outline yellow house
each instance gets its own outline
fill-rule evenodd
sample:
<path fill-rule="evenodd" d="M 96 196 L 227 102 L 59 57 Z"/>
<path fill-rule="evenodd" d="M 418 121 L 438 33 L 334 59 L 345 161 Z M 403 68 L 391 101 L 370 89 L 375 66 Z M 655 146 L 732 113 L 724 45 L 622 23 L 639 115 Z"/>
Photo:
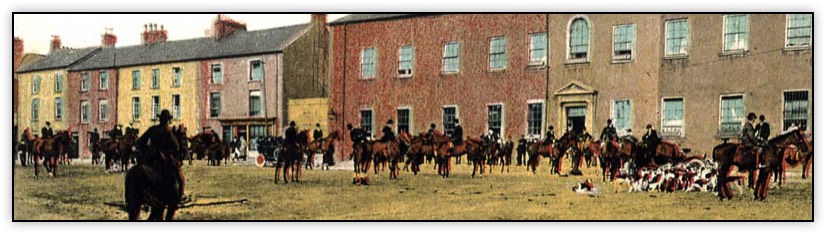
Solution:
<path fill-rule="evenodd" d="M 50 122 L 54 131 L 65 130 L 71 121 L 78 121 L 68 118 L 67 111 L 68 75 L 67 68 L 79 61 L 86 58 L 99 48 L 87 48 L 85 49 L 60 49 L 51 52 L 44 57 L 19 69 L 17 73 L 19 102 L 18 113 L 18 123 L 21 130 L 28 127 L 32 130 L 32 134 L 40 135 L 40 129 L 45 126 L 45 122 Z"/>
<path fill-rule="evenodd" d="M 184 124 L 189 130 L 188 134 L 195 134 L 198 130 L 198 97 L 198 62 L 180 62 L 135 66 L 118 68 L 120 80 L 118 84 L 118 112 L 117 123 L 126 126 L 130 125 L 142 132 L 157 123 L 157 116 L 163 109 L 168 109 L 174 117 L 171 124 L 175 125 Z"/>

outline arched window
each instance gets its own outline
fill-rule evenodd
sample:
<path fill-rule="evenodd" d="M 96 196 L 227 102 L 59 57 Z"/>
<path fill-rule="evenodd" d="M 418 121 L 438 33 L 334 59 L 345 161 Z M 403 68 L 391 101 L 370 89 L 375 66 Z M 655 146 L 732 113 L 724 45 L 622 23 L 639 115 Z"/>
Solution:
<path fill-rule="evenodd" d="M 586 18 L 582 17 L 577 17 L 570 23 L 569 28 L 569 52 L 568 59 L 575 60 L 587 60 L 589 51 L 590 41 L 590 24 Z"/>

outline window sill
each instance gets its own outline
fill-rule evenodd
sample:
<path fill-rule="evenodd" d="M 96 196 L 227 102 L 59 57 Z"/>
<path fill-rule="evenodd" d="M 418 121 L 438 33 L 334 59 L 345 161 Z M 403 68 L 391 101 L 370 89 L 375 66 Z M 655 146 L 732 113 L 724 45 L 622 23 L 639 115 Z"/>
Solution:
<path fill-rule="evenodd" d="M 612 59 L 611 64 L 629 64 L 634 62 L 634 59 Z"/>
<path fill-rule="evenodd" d="M 458 75 L 461 73 L 458 71 L 442 71 L 441 74 L 443 76 L 453 76 Z"/>
<path fill-rule="evenodd" d="M 563 65 L 568 66 L 587 65 L 590 64 L 590 61 L 583 59 L 579 60 L 566 60 L 565 64 Z"/>
<path fill-rule="evenodd" d="M 687 59 L 690 57 L 686 54 L 677 54 L 675 55 L 667 55 L 661 59 L 665 60 L 682 60 Z"/>
<path fill-rule="evenodd" d="M 260 83 L 263 81 L 261 80 L 249 80 L 248 78 L 248 83 Z"/>
<path fill-rule="evenodd" d="M 529 70 L 543 70 L 548 68 L 547 64 L 531 64 L 533 65 L 529 65 L 524 69 Z"/>
<path fill-rule="evenodd" d="M 375 77 L 362 77 L 358 78 L 358 80 L 374 80 L 377 78 Z"/>
<path fill-rule="evenodd" d="M 413 77 L 413 75 L 400 75 L 396 77 L 399 79 L 412 79 Z"/>
<path fill-rule="evenodd" d="M 812 46 L 810 45 L 806 45 L 808 46 L 788 46 L 783 48 L 782 51 L 784 52 L 799 51 L 803 51 L 812 50 Z"/>
<path fill-rule="evenodd" d="M 489 72 L 492 73 L 499 73 L 504 72 L 508 69 L 506 68 L 498 68 L 494 69 L 489 69 Z"/>
<path fill-rule="evenodd" d="M 729 51 L 723 52 L 718 54 L 719 57 L 743 57 L 749 54 L 749 51 L 747 50 L 739 50 L 737 51 Z"/>

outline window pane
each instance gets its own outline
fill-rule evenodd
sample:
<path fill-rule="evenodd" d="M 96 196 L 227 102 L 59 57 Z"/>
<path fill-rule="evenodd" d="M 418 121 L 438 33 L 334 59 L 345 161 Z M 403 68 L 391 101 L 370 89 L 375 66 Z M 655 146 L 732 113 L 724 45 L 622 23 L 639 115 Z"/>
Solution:
<path fill-rule="evenodd" d="M 684 115 L 684 103 L 682 98 L 677 99 L 667 99 L 663 101 L 663 117 L 662 128 L 661 130 L 664 136 L 683 137 Z"/>
<path fill-rule="evenodd" d="M 582 59 L 587 58 L 588 51 L 589 47 L 590 33 L 590 29 L 588 23 L 582 18 L 578 18 L 573 21 L 570 29 L 569 48 L 570 52 L 569 59 Z"/>
<path fill-rule="evenodd" d="M 666 41 L 667 55 L 683 55 L 687 54 L 688 36 L 688 22 L 684 19 L 679 20 L 675 20 L 667 21 L 666 25 L 667 29 L 667 36 Z"/>
<path fill-rule="evenodd" d="M 404 131 L 410 131 L 410 110 L 408 109 L 400 109 L 398 110 L 397 111 L 397 120 L 398 118 L 397 129 L 398 133 L 400 133 Z"/>
<path fill-rule="evenodd" d="M 220 93 L 211 93 L 210 96 L 210 117 L 216 117 L 220 116 L 221 108 L 220 109 L 221 101 L 221 97 Z"/>
<path fill-rule="evenodd" d="M 373 48 L 369 48 L 362 50 L 362 62 L 361 66 L 362 70 L 362 78 L 371 78 L 375 76 L 375 49 Z"/>
<path fill-rule="evenodd" d="M 132 72 L 132 78 L 133 86 L 132 84 L 133 89 L 140 89 L 140 82 L 141 84 L 140 75 L 140 71 L 138 70 L 136 70 Z"/>
<path fill-rule="evenodd" d="M 747 29 L 748 23 L 746 15 L 729 15 L 725 17 L 726 21 L 724 36 L 725 46 L 725 51 L 738 50 L 747 50 L 746 46 L 748 37 L 748 33 Z"/>
<path fill-rule="evenodd" d="M 220 64 L 213 64 L 212 67 L 212 83 L 216 84 L 221 83 L 222 83 L 223 78 L 222 65 Z"/>
<path fill-rule="evenodd" d="M 250 112 L 250 116 L 256 116 L 261 114 L 262 112 L 261 95 L 260 91 L 252 91 L 254 92 L 250 92 L 249 105 Z"/>
<path fill-rule="evenodd" d="M 734 97 L 723 97 L 721 104 L 721 131 L 724 133 L 738 133 L 741 129 L 743 123 L 744 117 L 744 105 L 742 96 L 736 96 Z"/>
<path fill-rule="evenodd" d="M 446 134 L 453 134 L 453 129 L 454 131 L 455 124 L 454 120 L 456 119 L 456 108 L 454 107 L 446 107 L 444 108 L 443 109 L 443 122 L 444 130 Z"/>
<path fill-rule="evenodd" d="M 372 136 L 375 136 L 373 130 L 373 115 L 372 110 L 362 110 L 361 113 L 361 123 L 362 129 Z"/>
<path fill-rule="evenodd" d="M 784 107 L 783 122 L 784 120 L 783 130 L 787 129 L 793 125 L 798 127 L 802 129 L 807 129 L 809 114 L 809 98 L 808 91 L 796 91 L 794 92 L 788 92 L 784 93 Z"/>
<path fill-rule="evenodd" d="M 257 60 L 251 62 L 251 75 L 250 79 L 254 81 L 259 81 L 263 79 L 264 73 L 263 62 L 259 60 Z"/>

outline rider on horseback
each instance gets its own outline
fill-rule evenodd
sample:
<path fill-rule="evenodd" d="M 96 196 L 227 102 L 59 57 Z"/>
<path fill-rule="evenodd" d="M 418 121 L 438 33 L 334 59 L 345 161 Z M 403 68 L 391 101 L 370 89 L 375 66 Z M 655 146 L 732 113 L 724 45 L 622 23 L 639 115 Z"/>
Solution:
<path fill-rule="evenodd" d="M 747 116 L 747 120 L 744 125 L 741 134 L 741 141 L 744 147 L 750 152 L 754 153 L 758 168 L 763 168 L 765 167 L 760 160 L 760 156 L 762 152 L 762 147 L 766 143 L 759 140 L 756 135 L 756 131 L 753 125 L 753 123 L 757 117 L 755 113 L 749 113 Z"/>
<path fill-rule="evenodd" d="M 379 142 L 381 142 L 385 143 L 385 147 L 382 153 L 386 156 L 390 146 L 389 142 L 396 140 L 396 136 L 391 126 L 395 123 L 392 119 L 388 119 L 388 120 L 386 124 L 382 129 L 383 135 Z"/>
<path fill-rule="evenodd" d="M 164 108 L 158 116 L 159 124 L 151 127 L 136 141 L 136 148 L 141 152 L 138 163 L 145 164 L 158 171 L 161 166 L 170 166 L 175 168 L 179 171 L 174 176 L 180 186 L 179 195 L 184 196 L 184 176 L 180 167 L 181 165 L 175 156 L 183 150 L 174 134 L 170 129 L 169 122 L 173 118 L 169 111 Z"/>
<path fill-rule="evenodd" d="M 647 151 L 648 156 L 653 156 L 655 155 L 657 146 L 661 143 L 661 140 L 658 135 L 656 130 L 653 129 L 651 124 L 646 125 L 646 132 L 642 138 L 644 146 Z"/>
<path fill-rule="evenodd" d="M 427 144 L 431 144 L 433 143 L 433 139 L 434 131 L 436 131 L 436 127 L 435 123 L 431 123 L 430 128 L 427 132 L 426 135 L 426 142 Z"/>
<path fill-rule="evenodd" d="M 454 130 L 452 135 L 451 136 L 451 142 L 453 145 L 452 144 L 451 148 L 455 146 L 461 145 L 463 141 L 463 129 L 461 125 L 459 124 L 459 120 L 456 118 L 454 118 Z"/>
<path fill-rule="evenodd" d="M 318 141 L 322 139 L 323 137 L 323 131 L 322 131 L 319 123 L 316 124 L 316 128 L 313 132 L 313 137 L 314 141 Z"/>
<path fill-rule="evenodd" d="M 603 148 L 604 148 L 608 145 L 605 143 L 609 143 L 613 145 L 615 149 L 619 149 L 620 148 L 617 141 L 617 134 L 616 130 L 613 125 L 611 119 L 607 119 L 607 125 L 602 131 L 600 138 L 603 142 Z"/>
<path fill-rule="evenodd" d="M 353 149 L 354 149 L 360 144 L 366 141 L 367 139 L 367 135 L 365 131 L 361 128 L 354 128 L 353 125 L 348 123 L 347 128 L 350 132 L 350 136 L 352 143 Z"/>
<path fill-rule="evenodd" d="M 548 148 L 548 152 L 553 152 L 552 150 L 553 144 L 556 140 L 554 133 L 554 127 L 555 126 L 551 125 L 548 128 L 548 130 L 545 135 L 545 138 L 543 142 L 546 147 Z"/>
<path fill-rule="evenodd" d="M 292 152 L 291 150 L 297 149 L 298 148 L 298 144 L 296 139 L 298 134 L 296 128 L 295 129 L 296 123 L 293 121 L 289 122 L 289 126 L 285 131 L 284 139 L 284 143 L 288 150 L 288 152 Z"/>

